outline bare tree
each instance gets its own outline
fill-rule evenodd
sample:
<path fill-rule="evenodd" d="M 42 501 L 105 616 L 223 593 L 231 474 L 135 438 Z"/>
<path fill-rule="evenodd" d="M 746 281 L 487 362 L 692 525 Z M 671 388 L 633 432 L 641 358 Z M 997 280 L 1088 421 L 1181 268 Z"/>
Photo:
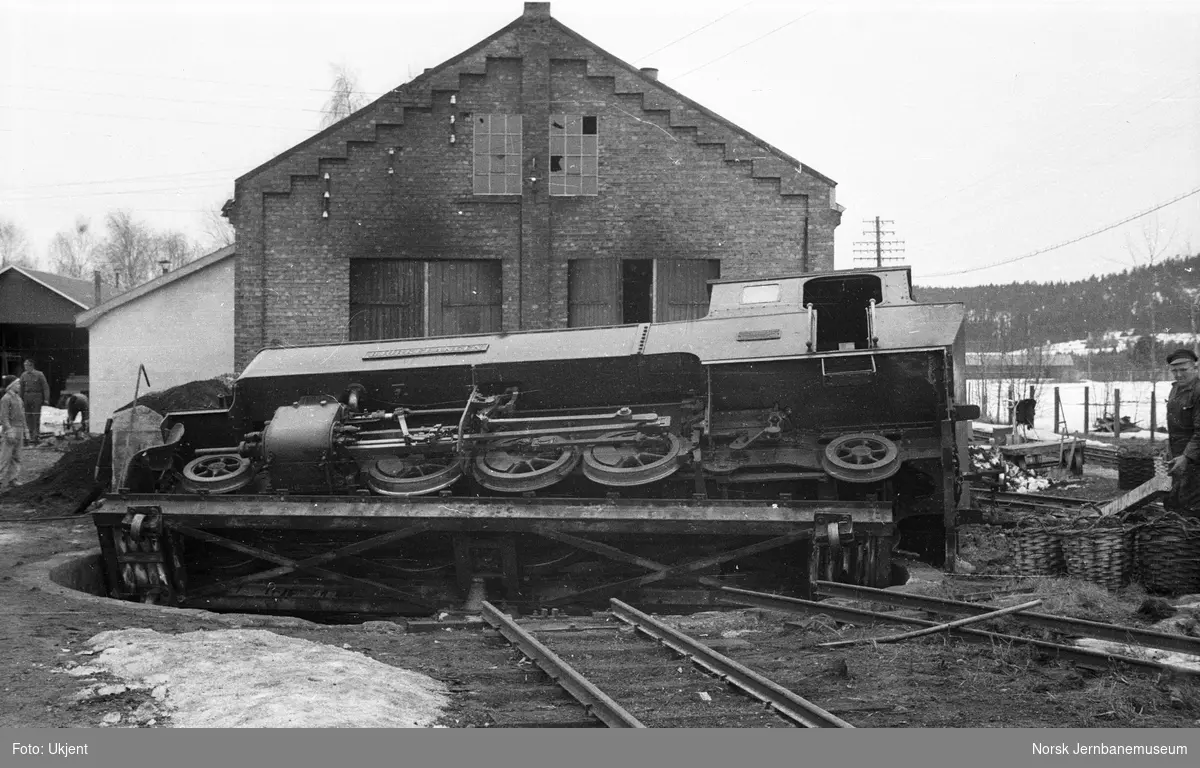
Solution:
<path fill-rule="evenodd" d="M 168 231 L 154 235 L 156 255 L 156 263 L 165 270 L 174 270 L 197 258 L 200 254 L 200 247 L 180 232 Z"/>
<path fill-rule="evenodd" d="M 122 210 L 110 213 L 106 218 L 107 235 L 98 250 L 99 260 L 105 273 L 112 276 L 114 284 L 118 287 L 131 288 L 153 277 L 157 272 L 157 245 L 155 236 L 145 224 L 134 219 L 130 212 Z"/>
<path fill-rule="evenodd" d="M 0 218 L 0 267 L 9 266 L 18 266 L 30 268 L 36 268 L 36 261 L 33 256 L 26 233 L 18 225 Z"/>
<path fill-rule="evenodd" d="M 367 97 L 358 88 L 358 75 L 344 64 L 330 64 L 333 77 L 333 81 L 329 98 L 322 107 L 322 115 L 319 126 L 322 130 L 345 118 L 367 104 Z"/>
<path fill-rule="evenodd" d="M 231 223 L 222 213 L 222 207 L 219 205 L 205 210 L 202 220 L 203 233 L 206 239 L 206 246 L 209 251 L 235 244 L 235 230 Z"/>
<path fill-rule="evenodd" d="M 56 234 L 51 243 L 49 250 L 52 271 L 61 275 L 79 278 L 86 278 L 95 265 L 96 240 L 88 219 L 79 217 L 72 229 L 62 231 Z"/>
<path fill-rule="evenodd" d="M 1147 366 L 1152 370 L 1152 381 L 1157 382 L 1156 350 L 1157 344 L 1157 309 L 1165 300 L 1159 288 L 1159 276 L 1154 268 L 1156 259 L 1166 253 L 1175 234 L 1175 229 L 1164 238 L 1156 215 L 1142 225 L 1142 243 L 1137 247 L 1126 237 L 1126 247 L 1135 264 L 1140 264 L 1139 252 L 1144 256 L 1146 265 L 1150 270 L 1153 288 L 1150 294 L 1137 302 L 1132 309 L 1132 313 L 1136 315 L 1138 309 L 1144 308 L 1148 311 L 1150 337 Z M 1137 357 L 1135 349 L 1135 362 Z"/>

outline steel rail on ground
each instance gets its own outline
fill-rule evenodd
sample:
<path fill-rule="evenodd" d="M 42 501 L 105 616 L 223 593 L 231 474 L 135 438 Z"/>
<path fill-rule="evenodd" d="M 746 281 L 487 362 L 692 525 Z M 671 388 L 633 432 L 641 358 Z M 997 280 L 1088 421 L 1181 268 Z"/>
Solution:
<path fill-rule="evenodd" d="M 1069 634 L 1086 636 L 1129 644 L 1133 644 L 1200 656 L 1200 639 L 1132 627 L 1059 616 L 1029 611 L 1011 614 L 1011 618 L 1033 626 Z M 813 588 L 822 595 L 849 598 L 940 613 L 978 615 L 995 610 L 1000 606 L 964 602 L 825 581 L 816 581 Z"/>
<path fill-rule="evenodd" d="M 1200 675 L 1200 672 L 1155 661 L 1101 651 L 1057 644 L 1046 641 L 963 627 L 946 629 L 946 633 L 964 641 L 983 645 L 1019 644 L 1032 646 L 1065 660 L 1087 667 L 1104 668 L 1115 662 L 1160 673 L 1179 674 L 1189 676 Z M 928 620 L 883 613 L 850 607 L 726 587 L 721 590 L 725 595 L 721 600 L 730 604 L 751 605 L 794 614 L 824 614 L 834 619 L 851 623 L 888 623 L 932 627 L 943 623 Z"/>
<path fill-rule="evenodd" d="M 485 600 L 480 611 L 483 618 L 581 704 L 591 714 L 599 719 L 609 728 L 646 728 L 644 724 L 614 701 L 567 663 L 523 629 L 511 618 Z"/>
<path fill-rule="evenodd" d="M 620 601 L 612 597 L 609 608 L 615 616 L 675 651 L 690 658 L 693 663 L 734 685 L 769 705 L 783 716 L 804 727 L 850 728 L 854 726 L 748 668 Z"/>

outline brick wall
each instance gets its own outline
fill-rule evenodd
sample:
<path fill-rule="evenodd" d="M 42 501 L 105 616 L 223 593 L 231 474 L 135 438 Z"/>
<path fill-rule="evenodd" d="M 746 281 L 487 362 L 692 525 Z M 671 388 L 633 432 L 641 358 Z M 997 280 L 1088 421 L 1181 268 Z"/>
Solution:
<path fill-rule="evenodd" d="M 718 258 L 725 278 L 833 268 L 833 232 L 841 216 L 828 202 L 833 183 L 595 48 L 530 5 L 534 11 L 460 56 L 238 180 L 233 218 L 238 233 L 236 357 L 239 370 L 264 344 L 336 342 L 348 338 L 348 261 L 358 258 L 437 259 L 502 259 L 505 329 L 565 326 L 567 319 L 567 263 L 572 258 Z M 552 112 L 599 116 L 599 195 L 589 197 L 550 197 L 545 178 L 549 163 L 547 120 Z M 522 195 L 472 195 L 472 115 L 490 113 L 524 115 Z"/>

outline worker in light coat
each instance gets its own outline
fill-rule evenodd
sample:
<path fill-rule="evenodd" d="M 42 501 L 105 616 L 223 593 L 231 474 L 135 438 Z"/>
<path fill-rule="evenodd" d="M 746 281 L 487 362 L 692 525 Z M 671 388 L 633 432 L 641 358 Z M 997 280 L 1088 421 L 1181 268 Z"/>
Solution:
<path fill-rule="evenodd" d="M 20 393 L 20 381 L 16 376 L 6 375 L 0 381 L 4 393 L 0 397 L 0 493 L 6 491 L 10 486 L 15 484 L 20 472 L 26 429 L 24 408 Z"/>

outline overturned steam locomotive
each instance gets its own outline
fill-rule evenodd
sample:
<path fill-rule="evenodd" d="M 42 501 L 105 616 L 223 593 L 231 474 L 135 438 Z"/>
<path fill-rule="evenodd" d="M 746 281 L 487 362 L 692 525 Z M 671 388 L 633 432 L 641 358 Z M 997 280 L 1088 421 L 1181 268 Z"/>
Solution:
<path fill-rule="evenodd" d="M 939 559 L 966 490 L 960 481 L 973 407 L 963 406 L 963 306 L 914 302 L 908 269 L 890 268 L 712 282 L 709 314 L 693 321 L 263 349 L 239 375 L 228 409 L 129 416 L 106 434 L 114 483 L 106 504 L 94 514 L 112 594 L 122 598 L 217 610 L 425 615 L 483 597 L 521 611 L 587 608 L 614 596 L 660 609 L 714 605 L 726 585 L 805 595 L 814 577 L 885 587 L 892 579 L 889 554 L 898 539 Z"/>

